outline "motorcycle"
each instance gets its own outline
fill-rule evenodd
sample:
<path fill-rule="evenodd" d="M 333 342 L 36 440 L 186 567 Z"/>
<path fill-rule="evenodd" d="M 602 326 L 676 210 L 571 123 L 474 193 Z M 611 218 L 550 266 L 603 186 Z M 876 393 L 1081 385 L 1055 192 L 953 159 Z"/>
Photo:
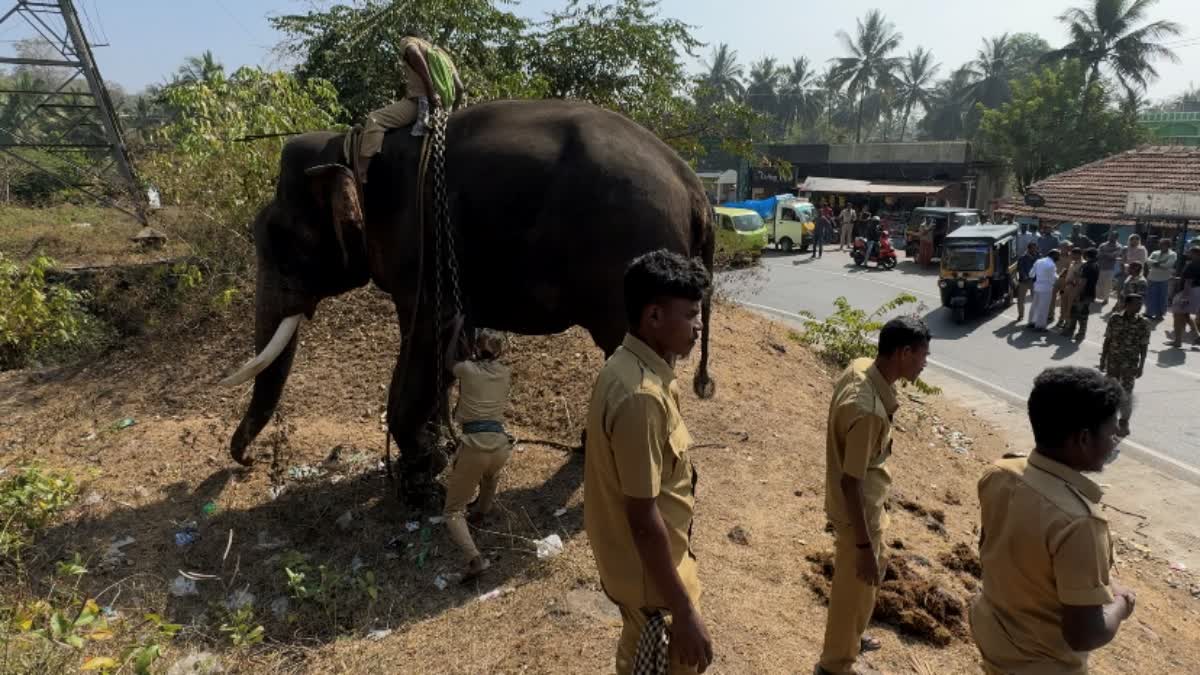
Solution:
<path fill-rule="evenodd" d="M 891 243 L 888 231 L 882 231 L 877 246 L 868 259 L 867 253 L 868 243 L 864 237 L 855 237 L 851 255 L 857 266 L 865 266 L 869 263 L 874 262 L 878 268 L 889 270 L 894 268 L 897 263 L 897 255 Z"/>

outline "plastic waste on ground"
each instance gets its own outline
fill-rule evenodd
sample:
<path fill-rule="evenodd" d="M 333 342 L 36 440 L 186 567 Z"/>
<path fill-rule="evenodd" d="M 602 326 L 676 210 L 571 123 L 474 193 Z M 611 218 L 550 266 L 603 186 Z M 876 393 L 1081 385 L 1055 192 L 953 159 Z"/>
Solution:
<path fill-rule="evenodd" d="M 179 597 L 189 596 L 198 594 L 198 590 L 195 581 L 181 575 L 174 578 L 170 585 L 168 590 L 172 596 Z"/>
<path fill-rule="evenodd" d="M 190 545 L 200 539 L 200 533 L 195 522 L 189 522 L 184 524 L 180 530 L 176 532 L 174 536 L 175 542 L 178 547 L 182 547 Z"/>
<path fill-rule="evenodd" d="M 537 549 L 537 558 L 544 559 L 552 558 L 562 553 L 564 545 L 559 534 L 552 534 L 542 539 L 536 541 Z"/>

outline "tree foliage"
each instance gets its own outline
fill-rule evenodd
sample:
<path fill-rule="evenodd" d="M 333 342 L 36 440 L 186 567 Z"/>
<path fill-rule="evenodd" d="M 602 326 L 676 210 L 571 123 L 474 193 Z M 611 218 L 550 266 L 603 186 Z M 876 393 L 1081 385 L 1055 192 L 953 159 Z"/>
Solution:
<path fill-rule="evenodd" d="M 1143 140 L 1145 133 L 1137 122 L 1136 113 L 1114 107 L 1111 94 L 1101 81 L 1089 83 L 1085 67 L 1077 62 L 1065 62 L 1025 81 L 1015 83 L 1012 100 L 996 110 L 983 110 L 979 133 L 988 150 L 1011 164 L 1020 190 L 1048 176 L 1133 147 Z"/>
<path fill-rule="evenodd" d="M 839 88 L 845 86 L 851 98 L 857 98 L 856 143 L 861 141 L 865 97 L 869 90 L 894 89 L 896 74 L 902 64 L 902 59 L 892 55 L 900 46 L 903 37 L 895 28 L 894 24 L 878 10 L 871 10 L 864 19 L 857 20 L 857 28 L 854 37 L 840 30 L 838 36 L 849 55 L 835 60 L 836 67 L 833 73 L 834 82 Z"/>
<path fill-rule="evenodd" d="M 1167 20 L 1157 20 L 1137 26 L 1147 19 L 1148 10 L 1159 0 L 1091 0 L 1090 6 L 1067 9 L 1058 19 L 1068 27 L 1072 39 L 1067 45 L 1047 55 L 1049 59 L 1073 59 L 1082 62 L 1087 70 L 1087 79 L 1090 84 L 1099 79 L 1102 66 L 1107 66 L 1125 89 L 1144 90 L 1149 82 L 1157 78 L 1157 71 L 1153 63 L 1158 58 L 1178 63 L 1178 56 L 1162 43 L 1164 39 L 1180 35 L 1184 29 L 1180 24 Z"/>
<path fill-rule="evenodd" d="M 507 0 L 423 0 L 419 2 L 394 2 L 390 0 L 366 0 L 353 6 L 338 4 L 326 10 L 270 18 L 271 25 L 287 37 L 279 50 L 301 63 L 295 72 L 302 80 L 319 79 L 331 83 L 344 110 L 338 121 L 350 123 L 400 97 L 405 87 L 399 42 L 412 30 L 421 30 L 452 53 L 468 90 L 473 98 L 483 99 L 537 96 L 545 91 L 525 66 L 532 49 L 528 22 L 501 7 L 513 4 Z"/>
<path fill-rule="evenodd" d="M 246 141 L 240 140 L 249 135 L 285 134 L 298 130 L 333 129 L 343 112 L 331 84 L 315 78 L 302 82 L 290 74 L 243 67 L 228 77 L 218 72 L 206 81 L 180 83 L 163 90 L 163 103 L 176 112 L 174 120 L 156 132 L 160 143 L 171 150 L 150 155 L 142 164 L 143 175 L 160 189 L 164 203 L 187 205 L 194 215 L 229 228 L 230 233 L 248 236 L 250 221 L 272 192 L 284 136 Z"/>

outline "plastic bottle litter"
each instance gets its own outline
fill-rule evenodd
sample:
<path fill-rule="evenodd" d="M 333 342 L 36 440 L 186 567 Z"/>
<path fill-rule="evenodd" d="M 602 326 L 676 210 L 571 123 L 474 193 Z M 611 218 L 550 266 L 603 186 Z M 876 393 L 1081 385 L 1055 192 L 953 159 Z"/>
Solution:
<path fill-rule="evenodd" d="M 552 558 L 562 553 L 564 546 L 559 534 L 552 534 L 542 539 L 537 541 L 537 558 L 544 559 Z"/>
<path fill-rule="evenodd" d="M 173 579 L 169 587 L 169 592 L 172 596 L 179 597 L 189 596 L 198 594 L 198 590 L 195 581 L 184 577 L 181 575 Z"/>
<path fill-rule="evenodd" d="M 411 533 L 411 532 L 415 532 L 420 529 L 421 525 L 419 521 L 408 521 L 405 525 L 407 531 Z"/>
<path fill-rule="evenodd" d="M 113 424 L 113 428 L 117 430 L 122 430 L 130 427 L 136 425 L 136 420 L 132 418 L 127 417 L 117 421 Z"/>
<path fill-rule="evenodd" d="M 433 580 L 433 585 L 440 591 L 444 591 L 448 587 L 449 583 L 443 576 L 439 575 Z"/>
<path fill-rule="evenodd" d="M 367 638 L 373 641 L 381 641 L 393 633 L 392 629 L 377 629 L 368 633 Z"/>
<path fill-rule="evenodd" d="M 215 502 L 209 501 L 202 506 L 201 510 L 204 515 L 208 517 L 212 516 L 217 512 L 219 508 Z"/>
<path fill-rule="evenodd" d="M 553 515 L 556 517 L 560 517 L 564 516 L 567 512 L 568 510 L 565 508 L 560 508 L 555 511 Z"/>

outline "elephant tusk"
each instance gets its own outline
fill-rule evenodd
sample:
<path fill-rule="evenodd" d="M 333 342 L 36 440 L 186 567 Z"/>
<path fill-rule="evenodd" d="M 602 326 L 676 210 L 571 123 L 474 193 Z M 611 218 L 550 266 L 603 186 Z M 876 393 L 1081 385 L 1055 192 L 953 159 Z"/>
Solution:
<path fill-rule="evenodd" d="M 254 377 L 271 365 L 274 360 L 282 353 L 295 334 L 303 318 L 303 314 L 297 314 L 286 317 L 282 320 L 270 341 L 262 351 L 235 372 L 221 381 L 221 386 L 228 387 L 238 386 Z"/>

